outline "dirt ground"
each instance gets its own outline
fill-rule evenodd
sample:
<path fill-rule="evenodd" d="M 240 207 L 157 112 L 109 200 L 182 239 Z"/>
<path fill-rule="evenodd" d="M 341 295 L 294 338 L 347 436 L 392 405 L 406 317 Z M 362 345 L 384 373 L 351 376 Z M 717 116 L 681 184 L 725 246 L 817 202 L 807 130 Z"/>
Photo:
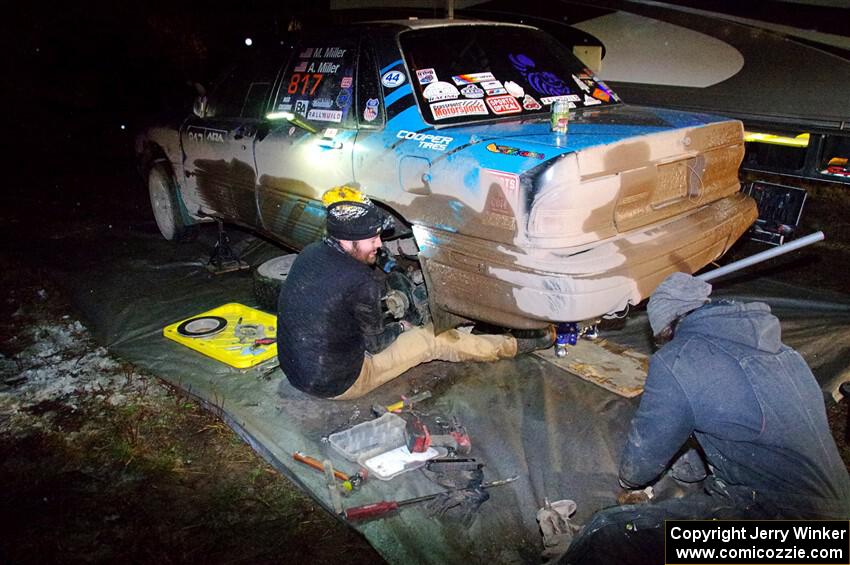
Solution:
<path fill-rule="evenodd" d="M 45 169 L 23 166 L 0 201 L 0 332 L 0 521 L 0 563 L 100 563 L 122 561 L 146 563 L 210 562 L 223 563 L 374 563 L 383 561 L 362 537 L 329 514 L 266 463 L 214 415 L 166 384 L 113 357 L 95 343 L 51 275 L 56 267 L 49 251 L 55 241 L 71 234 L 94 245 L 113 230 L 130 229 L 139 222 L 152 222 L 144 189 L 138 183 L 126 154 L 118 154 L 105 169 L 100 161 L 87 167 Z M 770 276 L 847 293 L 845 274 L 850 273 L 849 188 L 815 187 L 811 193 L 803 230 L 825 229 L 828 241 L 753 270 L 748 276 Z M 830 423 L 846 463 L 850 466 L 846 402 L 828 405 Z M 739 257 L 762 248 L 748 243 L 736 247 L 730 256 Z M 86 151 L 69 138 L 64 148 L 72 158 Z M 115 139 L 117 146 L 126 147 L 127 139 Z"/>

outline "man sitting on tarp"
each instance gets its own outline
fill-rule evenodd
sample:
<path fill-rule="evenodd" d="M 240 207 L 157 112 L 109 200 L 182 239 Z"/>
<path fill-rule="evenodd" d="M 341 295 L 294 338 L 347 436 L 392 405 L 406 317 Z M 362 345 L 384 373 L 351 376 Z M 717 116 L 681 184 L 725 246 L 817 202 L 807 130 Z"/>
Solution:
<path fill-rule="evenodd" d="M 667 342 L 652 358 L 641 403 L 632 421 L 620 466 L 620 483 L 628 489 L 639 489 L 656 481 L 692 436 L 696 440 L 710 470 L 702 489 L 682 497 L 646 504 L 620 506 L 598 512 L 570 547 L 565 563 L 664 563 L 664 519 L 746 518 L 751 519 L 850 519 L 850 478 L 829 429 L 821 389 L 801 355 L 781 342 L 779 322 L 765 303 L 737 303 L 723 300 L 709 301 L 711 285 L 684 273 L 673 273 L 656 289 L 647 306 L 648 318 L 658 344 Z M 672 476 L 692 483 L 707 476 L 696 451 L 690 450 L 673 465 Z"/>
<path fill-rule="evenodd" d="M 453 329 L 435 336 L 431 327 L 414 327 L 406 321 L 385 324 L 381 304 L 384 288 L 380 271 L 373 268 L 382 243 L 381 236 L 388 218 L 374 203 L 354 189 L 342 187 L 325 192 L 323 202 L 327 208 L 326 235 L 323 240 L 308 245 L 295 260 L 282 287 L 278 305 L 278 354 L 281 368 L 293 386 L 311 395 L 340 400 L 356 399 L 421 363 L 437 359 L 447 361 L 491 361 L 554 344 L 554 334 L 538 339 L 517 339 L 508 335 L 474 335 Z"/>

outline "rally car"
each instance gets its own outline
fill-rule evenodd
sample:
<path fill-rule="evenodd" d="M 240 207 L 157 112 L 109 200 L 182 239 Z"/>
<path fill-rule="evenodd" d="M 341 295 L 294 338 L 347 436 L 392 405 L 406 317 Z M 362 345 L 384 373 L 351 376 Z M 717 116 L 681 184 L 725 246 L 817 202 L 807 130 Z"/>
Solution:
<path fill-rule="evenodd" d="M 627 105 L 555 39 L 533 27 L 503 23 L 416 20 L 359 24 L 307 33 L 287 52 L 264 54 L 232 69 L 181 123 L 153 126 L 138 136 L 137 150 L 146 173 L 157 225 L 168 240 L 190 237 L 197 223 L 217 219 L 246 226 L 296 250 L 322 236 L 324 214 L 320 195 L 329 188 L 344 185 L 358 187 L 398 220 L 388 248 L 417 268 L 406 271 L 412 287 L 425 285 L 431 313 L 439 320 L 475 320 L 512 328 L 538 329 L 552 322 L 584 321 L 619 312 L 649 296 L 664 277 L 674 271 L 694 272 L 723 254 L 757 217 L 755 202 L 740 192 L 737 173 L 744 151 L 742 123 L 714 116 Z M 552 132 L 550 118 L 555 101 L 566 102 L 570 112 L 567 134 Z"/>

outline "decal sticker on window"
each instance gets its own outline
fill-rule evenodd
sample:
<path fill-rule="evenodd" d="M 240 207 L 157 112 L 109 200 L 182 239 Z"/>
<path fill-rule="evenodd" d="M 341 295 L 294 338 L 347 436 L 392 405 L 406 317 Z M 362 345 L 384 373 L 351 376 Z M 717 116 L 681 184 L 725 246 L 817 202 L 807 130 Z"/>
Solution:
<path fill-rule="evenodd" d="M 429 84 L 437 80 L 435 69 L 431 68 L 421 69 L 416 71 L 417 78 L 420 85 Z"/>
<path fill-rule="evenodd" d="M 342 58 L 347 50 L 342 48 L 334 47 L 328 47 L 320 48 L 316 47 L 313 53 L 313 58 Z"/>
<path fill-rule="evenodd" d="M 371 98 L 366 101 L 365 107 L 363 113 L 363 119 L 368 122 L 372 122 L 377 118 L 378 114 L 378 110 L 379 100 L 376 98 Z"/>
<path fill-rule="evenodd" d="M 299 55 L 299 59 L 307 59 L 311 57 L 312 56 L 313 48 L 306 48 L 306 49 L 302 51 Z"/>
<path fill-rule="evenodd" d="M 488 96 L 491 96 L 507 94 L 507 90 L 504 88 L 495 88 L 491 89 L 488 89 L 485 91 Z"/>
<path fill-rule="evenodd" d="M 430 109 L 435 120 L 445 119 L 459 116 L 476 115 L 488 115 L 488 110 L 483 100 L 465 100 L 455 100 L 439 102 L 430 104 Z"/>
<path fill-rule="evenodd" d="M 453 140 L 453 137 L 421 133 L 404 130 L 400 130 L 396 137 L 400 139 L 417 141 L 420 149 L 430 149 L 440 151 L 444 151 Z"/>
<path fill-rule="evenodd" d="M 462 85 L 486 81 L 491 81 L 496 79 L 491 72 L 483 72 L 481 73 L 465 74 L 463 75 L 453 76 L 452 79 L 456 85 Z"/>
<path fill-rule="evenodd" d="M 316 108 L 332 108 L 334 104 L 334 100 L 327 98 L 317 98 L 312 101 L 312 106 Z"/>
<path fill-rule="evenodd" d="M 494 153 L 516 156 L 527 158 L 533 158 L 541 160 L 545 159 L 545 155 L 538 152 L 529 151 L 514 147 L 508 146 L 498 145 L 494 143 L 491 143 L 486 146 L 487 150 Z"/>
<path fill-rule="evenodd" d="M 297 65 L 293 70 L 293 71 L 297 73 L 301 73 L 306 71 L 308 62 L 307 61 L 303 61 Z"/>
<path fill-rule="evenodd" d="M 474 84 L 470 84 L 461 89 L 460 91 L 465 97 L 470 98 L 482 98 L 484 95 L 484 91 L 480 88 Z"/>
<path fill-rule="evenodd" d="M 317 121 L 342 122 L 342 111 L 336 110 L 332 110 L 310 109 L 307 115 L 307 119 Z"/>
<path fill-rule="evenodd" d="M 522 98 L 525 93 L 524 89 L 518 84 L 512 81 L 506 81 L 504 84 L 504 88 L 506 89 L 507 93 L 514 97 L 518 98 Z"/>
<path fill-rule="evenodd" d="M 351 93 L 346 90 L 341 90 L 337 96 L 335 102 L 337 106 L 342 109 L 348 108 L 351 103 Z"/>
<path fill-rule="evenodd" d="M 548 105 L 555 101 L 561 100 L 573 103 L 581 101 L 581 97 L 578 95 L 565 95 L 567 96 L 562 96 L 544 97 L 539 100 L 545 105 Z M 576 107 L 574 105 L 570 107 Z"/>
<path fill-rule="evenodd" d="M 342 78 L 340 86 L 344 89 L 349 89 L 352 85 L 353 79 L 351 76 L 347 76 Z"/>
<path fill-rule="evenodd" d="M 610 102 L 611 98 L 609 94 L 599 88 L 595 88 L 591 94 L 594 98 L 606 102 Z"/>
<path fill-rule="evenodd" d="M 568 84 L 551 72 L 536 70 L 536 65 L 534 61 L 526 55 L 520 54 L 510 54 L 508 57 L 511 63 L 521 74 L 527 81 L 531 88 L 542 95 L 555 96 L 569 94 L 571 91 Z"/>
<path fill-rule="evenodd" d="M 433 102 L 443 100 L 454 99 L 458 98 L 460 93 L 457 88 L 448 82 L 437 81 L 428 85 L 423 91 L 423 95 L 429 102 Z"/>
<path fill-rule="evenodd" d="M 336 128 L 326 128 L 323 133 L 323 137 L 326 138 L 333 138 L 337 135 L 338 131 Z"/>
<path fill-rule="evenodd" d="M 336 73 L 342 65 L 339 63 L 334 63 L 326 61 L 318 62 L 318 66 L 313 62 L 310 63 L 308 67 L 307 72 L 314 73 L 337 74 Z"/>
<path fill-rule="evenodd" d="M 480 83 L 480 86 L 485 89 L 496 89 L 503 88 L 503 84 L 497 80 L 493 80 L 491 81 L 484 81 Z"/>
<path fill-rule="evenodd" d="M 507 114 L 518 113 L 522 111 L 522 108 L 514 97 L 509 95 L 502 96 L 490 97 L 485 99 L 487 104 L 493 112 L 498 115 Z"/>
<path fill-rule="evenodd" d="M 404 73 L 397 71 L 388 71 L 382 76 L 381 81 L 383 85 L 388 88 L 394 88 L 404 83 L 406 79 Z"/>
<path fill-rule="evenodd" d="M 295 113 L 300 115 L 306 117 L 308 110 L 309 104 L 309 100 L 298 100 L 295 102 L 294 111 Z"/>
<path fill-rule="evenodd" d="M 574 75 L 572 75 L 572 77 L 579 88 L 588 93 L 590 92 L 590 87 L 584 82 L 579 78 Z"/>
<path fill-rule="evenodd" d="M 522 105 L 525 110 L 532 111 L 540 110 L 542 107 L 540 103 L 530 95 L 526 94 L 523 100 Z"/>
<path fill-rule="evenodd" d="M 287 93 L 291 95 L 294 94 L 308 95 L 312 96 L 323 79 L 323 75 L 316 73 L 304 73 L 296 72 L 291 75 L 290 80 L 287 86 Z"/>
<path fill-rule="evenodd" d="M 596 99 L 588 95 L 584 95 L 584 104 L 585 106 L 589 106 L 599 104 L 601 104 L 601 100 Z"/>

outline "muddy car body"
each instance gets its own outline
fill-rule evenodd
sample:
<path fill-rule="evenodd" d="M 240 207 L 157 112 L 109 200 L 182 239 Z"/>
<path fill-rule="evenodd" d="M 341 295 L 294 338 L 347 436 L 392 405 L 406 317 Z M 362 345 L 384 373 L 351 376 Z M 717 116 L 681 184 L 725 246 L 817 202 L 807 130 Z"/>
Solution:
<path fill-rule="evenodd" d="M 363 24 L 304 35 L 286 56 L 260 57 L 232 72 L 183 123 L 150 128 L 138 138 L 137 149 L 148 171 L 157 220 L 166 237 L 176 239 L 196 222 L 217 218 L 247 226 L 293 248 L 300 248 L 321 236 L 324 216 L 319 197 L 327 188 L 345 184 L 357 186 L 398 218 L 396 251 L 415 254 L 421 266 L 432 311 L 517 328 L 537 328 L 553 321 L 580 321 L 623 310 L 647 297 L 671 271 L 693 272 L 723 254 L 756 217 L 754 202 L 740 193 L 737 173 L 744 151 L 741 122 L 713 116 L 626 105 L 558 43 L 539 30 L 525 26 L 479 22 L 416 21 Z M 572 109 L 567 135 L 551 133 L 550 103 L 565 99 Z"/>

